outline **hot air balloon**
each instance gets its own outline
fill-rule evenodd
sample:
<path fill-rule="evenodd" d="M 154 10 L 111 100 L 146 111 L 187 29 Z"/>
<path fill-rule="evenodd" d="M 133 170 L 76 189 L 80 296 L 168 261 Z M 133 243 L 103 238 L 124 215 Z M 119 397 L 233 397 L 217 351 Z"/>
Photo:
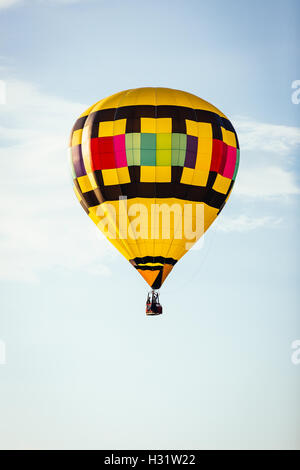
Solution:
<path fill-rule="evenodd" d="M 146 313 L 150 315 L 160 314 L 162 310 L 159 302 L 158 291 L 176 264 L 210 226 L 224 206 L 231 192 L 238 171 L 240 151 L 236 132 L 227 117 L 213 105 L 194 95 L 186 92 L 167 88 L 154 88 L 148 87 L 122 91 L 99 101 L 84 112 L 75 123 L 70 138 L 71 164 L 75 193 L 82 206 L 92 220 L 121 254 L 131 263 L 153 290 L 147 297 Z"/>

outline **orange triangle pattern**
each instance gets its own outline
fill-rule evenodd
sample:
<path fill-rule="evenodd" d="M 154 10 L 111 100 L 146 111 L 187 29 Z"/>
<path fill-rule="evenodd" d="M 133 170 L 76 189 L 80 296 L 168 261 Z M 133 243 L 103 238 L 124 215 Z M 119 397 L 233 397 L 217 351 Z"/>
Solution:
<path fill-rule="evenodd" d="M 145 280 L 149 285 L 151 288 L 159 273 L 160 275 L 161 269 L 153 270 L 142 270 L 138 269 L 138 271 Z"/>

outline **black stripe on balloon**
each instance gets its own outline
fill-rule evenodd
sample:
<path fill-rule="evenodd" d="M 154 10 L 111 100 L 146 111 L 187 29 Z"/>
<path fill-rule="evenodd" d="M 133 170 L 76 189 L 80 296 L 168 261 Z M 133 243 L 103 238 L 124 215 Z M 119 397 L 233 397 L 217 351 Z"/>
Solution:
<path fill-rule="evenodd" d="M 135 165 L 131 166 L 128 167 L 128 168 L 131 181 L 140 181 L 140 168 L 142 167 Z"/>
<path fill-rule="evenodd" d="M 141 123 L 140 118 L 127 118 L 126 123 L 126 133 L 140 133 L 141 131 Z"/>
<path fill-rule="evenodd" d="M 142 117 L 155 118 L 155 106 L 151 105 L 139 105 L 135 106 L 127 106 L 118 108 L 117 110 L 115 119 L 141 118 Z"/>
<path fill-rule="evenodd" d="M 134 165 L 128 167 L 130 178 L 131 183 L 127 187 L 128 193 L 123 193 L 130 199 L 136 197 L 138 197 L 138 188 L 137 184 L 139 184 L 140 178 L 140 173 L 141 171 L 140 166 Z M 122 188 L 122 191 L 126 191 L 126 188 Z"/>
<path fill-rule="evenodd" d="M 211 207 L 215 208 L 220 209 L 224 203 L 226 199 L 226 195 L 218 192 L 212 189 L 210 189 L 209 191 L 208 189 L 204 202 Z"/>
<path fill-rule="evenodd" d="M 221 123 L 222 123 L 222 127 L 226 128 L 225 129 L 234 133 L 236 133 L 234 128 L 231 122 L 227 119 L 223 117 L 220 117 Z"/>
<path fill-rule="evenodd" d="M 99 125 L 101 121 L 98 120 L 96 115 L 94 115 L 89 119 L 90 129 L 90 138 L 98 138 L 99 136 Z"/>
<path fill-rule="evenodd" d="M 100 203 L 96 195 L 94 190 L 92 190 L 82 194 L 83 201 L 87 204 L 88 207 L 91 207 L 99 205 Z"/>
<path fill-rule="evenodd" d="M 215 113 L 210 111 L 204 110 L 195 109 L 194 111 L 196 115 L 197 122 L 203 122 L 207 123 L 216 124 L 220 126 L 222 124 L 222 120 L 220 116 L 219 115 Z M 192 117 L 194 118 L 190 120 L 195 120 L 195 117 Z"/>
<path fill-rule="evenodd" d="M 217 139 L 221 141 L 223 141 L 223 138 L 221 129 L 220 125 L 216 124 L 217 123 L 212 123 L 212 131 L 213 139 Z"/>
<path fill-rule="evenodd" d="M 172 133 L 177 133 L 186 134 L 186 121 L 183 119 L 178 119 L 173 117 L 172 120 Z"/>
<path fill-rule="evenodd" d="M 206 188 L 209 190 L 211 190 L 214 184 L 218 173 L 213 171 L 212 171 L 208 173 L 210 174 L 209 175 L 207 181 Z"/>
<path fill-rule="evenodd" d="M 117 184 L 117 185 L 108 186 L 104 186 L 101 190 L 103 194 L 106 201 L 112 201 L 117 200 L 121 197 L 126 195 L 127 194 L 123 192 L 122 185 Z"/>
<path fill-rule="evenodd" d="M 163 269 L 163 266 L 143 266 L 145 265 L 139 266 L 138 265 L 134 267 L 138 270 L 145 271 L 159 271 Z"/>
<path fill-rule="evenodd" d="M 169 264 L 174 266 L 177 262 L 178 261 L 172 258 L 165 258 L 161 256 L 151 257 L 153 256 L 146 256 L 142 258 L 137 257 L 130 261 L 134 261 L 136 264 L 143 263 L 164 263 Z"/>
<path fill-rule="evenodd" d="M 99 117 L 99 122 L 102 121 L 111 121 L 115 120 L 115 118 L 116 110 L 120 108 L 110 108 L 108 109 L 103 109 L 95 112 L 96 115 L 98 119 Z M 93 114 L 92 112 L 91 114 Z"/>
<path fill-rule="evenodd" d="M 212 189 L 207 190 L 207 187 L 202 187 L 182 184 L 174 186 L 172 183 L 156 183 L 156 198 L 162 199 L 165 198 L 176 198 L 192 202 L 202 202 L 219 210 L 227 196 Z M 118 200 L 120 196 L 127 196 L 128 199 L 139 197 L 144 198 L 153 198 L 154 192 L 153 187 L 154 183 L 136 183 L 134 191 L 131 184 L 126 184 L 107 186 L 100 188 L 101 193 L 105 201 L 113 201 Z M 83 198 L 87 203 L 89 207 L 100 204 L 93 190 L 83 194 Z"/>
<path fill-rule="evenodd" d="M 171 169 L 171 179 L 172 183 L 176 183 L 180 184 L 181 179 L 183 171 L 183 167 L 181 166 L 172 166 Z"/>
<path fill-rule="evenodd" d="M 158 275 L 153 283 L 151 287 L 153 288 L 151 289 L 159 289 L 161 287 L 162 279 L 163 269 L 161 269 Z"/>
<path fill-rule="evenodd" d="M 184 120 L 186 119 L 191 120 L 195 120 L 195 117 L 193 108 L 186 107 L 182 106 L 168 105 L 158 105 L 157 108 L 157 117 L 159 118 L 172 117 L 176 119 L 180 119 Z"/>
<path fill-rule="evenodd" d="M 102 188 L 104 187 L 104 183 L 102 174 L 102 170 L 94 170 L 93 174 L 98 187 Z"/>
<path fill-rule="evenodd" d="M 98 124 L 103 121 L 111 121 L 121 119 L 133 120 L 130 125 L 130 128 L 138 129 L 138 126 L 135 120 L 139 121 L 141 117 L 149 117 L 156 118 L 167 117 L 172 118 L 173 121 L 178 121 L 179 125 L 172 122 L 173 132 L 187 132 L 182 130 L 184 125 L 183 122 L 187 119 L 196 122 L 206 122 L 219 127 L 223 126 L 227 130 L 234 132 L 234 129 L 230 121 L 225 118 L 221 117 L 216 113 L 209 111 L 177 106 L 151 106 L 141 105 L 139 106 L 127 106 L 118 108 L 114 108 L 96 111 L 90 114 L 88 117 L 94 124 L 92 127 L 92 138 L 98 137 Z M 75 124 L 76 127 L 80 125 L 84 122 L 79 119 Z M 178 125 L 180 130 L 176 130 Z"/>

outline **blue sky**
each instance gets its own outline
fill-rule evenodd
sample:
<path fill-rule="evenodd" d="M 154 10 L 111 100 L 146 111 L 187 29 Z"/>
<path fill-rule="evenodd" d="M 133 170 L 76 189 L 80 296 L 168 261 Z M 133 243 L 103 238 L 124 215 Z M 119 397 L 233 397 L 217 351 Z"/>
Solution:
<path fill-rule="evenodd" d="M 300 106 L 292 103 L 292 81 L 300 79 L 297 19 L 300 13 L 298 1 L 172 1 L 0 0 L 0 79 L 6 88 L 6 101 L 0 105 L 1 199 L 0 269 L 1 289 L 0 340 L 5 343 L 6 364 L 0 366 L 0 448 L 115 448 L 197 449 L 300 448 L 300 367 L 291 362 L 291 343 L 300 338 L 299 301 L 299 182 Z M 230 118 L 238 133 L 241 146 L 241 165 L 233 194 L 219 219 L 205 236 L 203 248 L 192 251 L 178 264 L 160 292 L 165 314 L 156 318 L 145 318 L 144 307 L 147 286 L 139 275 L 111 248 L 85 214 L 73 196 L 66 151 L 70 129 L 81 112 L 97 100 L 120 90 L 142 86 L 166 86 L 191 92 L 215 104 Z"/>

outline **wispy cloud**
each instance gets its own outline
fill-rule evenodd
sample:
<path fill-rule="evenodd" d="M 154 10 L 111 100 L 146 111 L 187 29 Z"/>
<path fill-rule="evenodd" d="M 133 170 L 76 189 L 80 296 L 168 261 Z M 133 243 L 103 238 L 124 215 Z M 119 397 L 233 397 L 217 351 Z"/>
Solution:
<path fill-rule="evenodd" d="M 296 127 L 271 124 L 259 122 L 245 118 L 238 118 L 234 120 L 241 147 L 244 150 L 248 150 L 261 152 L 270 152 L 275 153 L 278 155 L 286 155 L 294 151 L 300 144 L 300 128 Z"/>
<path fill-rule="evenodd" d="M 214 226 L 215 230 L 225 232 L 246 232 L 266 227 L 271 227 L 278 226 L 282 222 L 282 218 L 270 217 L 272 216 L 258 217 L 250 217 L 245 215 L 241 215 L 237 217 L 233 217 L 223 216 L 218 218 Z"/>
<path fill-rule="evenodd" d="M 239 137 L 241 152 L 241 163 L 234 194 L 238 196 L 245 196 L 261 198 L 286 197 L 300 194 L 300 189 L 296 174 L 294 170 L 295 159 L 298 158 L 300 146 L 300 128 L 291 126 L 279 125 L 259 122 L 245 118 L 238 118 L 233 121 Z"/>
<path fill-rule="evenodd" d="M 300 194 L 300 188 L 297 183 L 295 173 L 275 166 L 263 167 L 257 166 L 257 167 L 246 169 L 240 172 L 237 180 L 234 194 L 237 196 L 240 195 L 250 197 L 263 198 L 286 197 Z"/>

